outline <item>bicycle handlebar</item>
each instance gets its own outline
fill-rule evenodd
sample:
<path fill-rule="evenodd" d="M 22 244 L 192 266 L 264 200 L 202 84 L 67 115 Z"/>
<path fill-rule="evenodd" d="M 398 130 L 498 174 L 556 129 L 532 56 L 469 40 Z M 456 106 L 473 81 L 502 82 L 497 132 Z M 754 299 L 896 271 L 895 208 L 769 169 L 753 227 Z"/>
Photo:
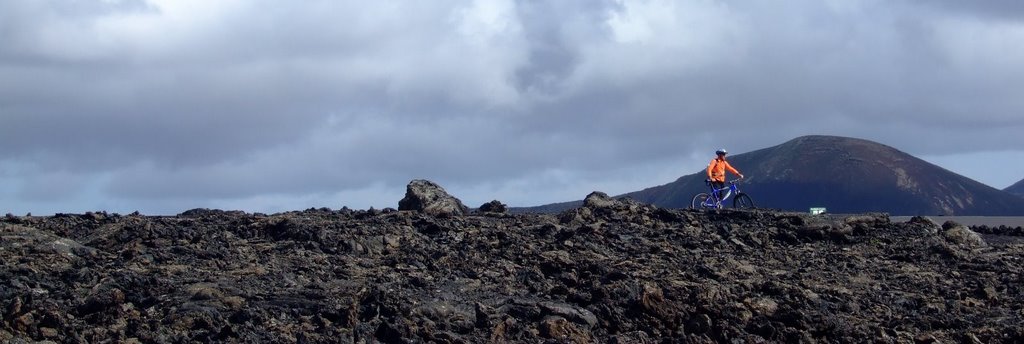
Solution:
<path fill-rule="evenodd" d="M 727 183 L 732 184 L 736 184 L 745 179 L 745 175 L 744 177 L 739 178 L 728 181 Z M 705 183 L 706 185 L 710 185 L 712 182 L 712 180 L 710 179 L 705 179 Z"/>

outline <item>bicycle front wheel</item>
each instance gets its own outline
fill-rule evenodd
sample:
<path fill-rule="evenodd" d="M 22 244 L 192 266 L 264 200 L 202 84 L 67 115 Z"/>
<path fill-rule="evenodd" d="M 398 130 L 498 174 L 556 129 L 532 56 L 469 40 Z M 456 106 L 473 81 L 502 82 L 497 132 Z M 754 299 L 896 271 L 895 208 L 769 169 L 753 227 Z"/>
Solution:
<path fill-rule="evenodd" d="M 695 195 L 691 203 L 691 209 L 703 209 L 709 207 L 707 201 L 710 196 L 706 193 L 700 193 Z"/>
<path fill-rule="evenodd" d="M 753 201 L 746 193 L 740 193 L 735 196 L 733 204 L 734 208 L 743 209 L 749 209 L 754 207 Z"/>

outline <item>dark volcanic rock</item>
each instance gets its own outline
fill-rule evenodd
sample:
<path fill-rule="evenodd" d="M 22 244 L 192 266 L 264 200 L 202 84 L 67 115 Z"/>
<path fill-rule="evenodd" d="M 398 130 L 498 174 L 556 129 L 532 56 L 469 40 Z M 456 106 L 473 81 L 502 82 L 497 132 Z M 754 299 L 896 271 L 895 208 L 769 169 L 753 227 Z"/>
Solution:
<path fill-rule="evenodd" d="M 508 207 L 504 204 L 497 200 L 492 200 L 491 202 L 485 203 L 479 207 L 479 211 L 486 213 L 497 213 L 502 214 L 508 212 Z"/>
<path fill-rule="evenodd" d="M 646 212 L 655 209 L 651 206 L 647 205 L 638 202 L 630 198 L 624 198 L 618 199 L 610 197 L 606 193 L 598 191 L 594 191 L 587 196 L 583 202 L 583 207 L 601 213 L 636 213 L 644 207 Z"/>
<path fill-rule="evenodd" d="M 439 185 L 433 182 L 426 180 L 413 180 L 408 184 L 406 193 L 404 198 L 400 200 L 398 210 L 411 210 L 424 212 L 424 213 L 437 216 L 447 216 L 464 215 L 469 212 L 468 208 L 458 199 L 450 195 Z"/>
<path fill-rule="evenodd" d="M 952 243 L 962 245 L 973 248 L 977 248 L 984 247 L 986 244 L 979 234 L 965 226 L 948 220 L 942 227 L 944 229 L 943 236 Z"/>
<path fill-rule="evenodd" d="M 583 205 L 588 208 L 595 209 L 601 209 L 614 207 L 621 204 L 621 203 L 607 195 L 605 192 L 596 191 L 587 195 L 584 201 Z"/>
<path fill-rule="evenodd" d="M 987 229 L 981 245 L 973 238 L 979 234 L 952 222 L 942 227 L 926 217 L 895 224 L 886 215 L 820 216 L 763 211 L 701 211 L 665 209 L 595 194 L 587 206 L 558 214 L 435 216 L 419 212 L 314 209 L 270 215 L 200 210 L 172 217 L 102 216 L 7 217 L 0 220 L 0 342 L 209 342 L 326 343 L 373 342 L 504 343 L 903 342 L 944 342 L 1014 343 L 1024 341 L 1023 238 L 1008 230 Z"/>

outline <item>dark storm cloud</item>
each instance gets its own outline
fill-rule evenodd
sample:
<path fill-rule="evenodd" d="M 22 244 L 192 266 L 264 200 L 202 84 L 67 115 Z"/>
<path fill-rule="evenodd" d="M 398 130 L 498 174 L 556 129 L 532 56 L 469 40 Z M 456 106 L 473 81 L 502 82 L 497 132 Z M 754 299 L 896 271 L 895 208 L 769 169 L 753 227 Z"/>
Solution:
<path fill-rule="evenodd" d="M 1009 94 L 1021 86 L 1022 74 L 1006 56 L 1022 54 L 1019 47 L 979 42 L 973 40 L 1002 33 L 988 32 L 969 22 L 962 27 L 942 27 L 936 18 L 920 18 L 914 9 L 878 5 L 837 8 L 823 4 L 788 3 L 762 8 L 756 5 L 707 9 L 703 14 L 736 26 L 702 28 L 683 25 L 654 29 L 653 35 L 671 33 L 671 37 L 653 37 L 659 41 L 686 40 L 686 33 L 694 29 L 717 40 L 704 46 L 680 47 L 659 52 L 669 57 L 639 83 L 618 89 L 599 78 L 585 84 L 578 97 L 567 97 L 545 110 L 535 125 L 539 128 L 551 122 L 550 116 L 574 117 L 576 121 L 562 121 L 566 128 L 583 122 L 620 138 L 630 133 L 641 138 L 659 132 L 695 135 L 728 125 L 729 131 L 757 137 L 756 142 L 772 142 L 808 132 L 820 132 L 834 118 L 852 121 L 856 129 L 846 134 L 899 143 L 905 148 L 922 152 L 978 150 L 998 142 L 1013 149 L 1022 149 L 1022 142 L 1008 143 L 1013 131 L 1021 127 L 1021 101 Z M 954 131 L 978 134 L 975 142 L 951 144 L 947 134 Z M 635 44 L 637 55 L 630 62 L 645 63 L 643 49 L 657 50 L 659 45 L 642 42 Z M 905 132 L 891 129 L 910 127 L 942 135 L 921 135 L 909 141 Z M 956 36 L 961 28 L 980 37 Z M 994 52 L 995 57 L 979 54 L 971 49 Z M 776 128 L 770 132 L 756 130 L 767 125 Z M 700 63 L 687 63 L 694 59 L 705 59 Z M 609 69 L 623 66 L 606 64 Z"/>
<path fill-rule="evenodd" d="M 1015 93 L 1024 87 L 1024 31 L 1017 2 L 817 1 L 773 2 L 581 1 L 363 2 L 310 1 L 288 5 L 259 1 L 101 1 L 93 2 L 13 1 L 0 3 L 0 148 L 0 177 L 7 182 L 0 199 L 54 200 L 64 192 L 86 198 L 144 201 L 182 209 L 209 199 L 238 200 L 365 190 L 368 185 L 399 189 L 411 178 L 431 178 L 456 183 L 449 188 L 483 190 L 531 189 L 545 202 L 576 198 L 582 195 L 558 195 L 550 183 L 575 179 L 633 188 L 636 182 L 623 182 L 624 167 L 682 169 L 676 175 L 700 168 L 707 152 L 724 145 L 740 153 L 808 134 L 832 134 L 873 139 L 914 153 L 934 155 L 1024 149 L 1017 136 L 1024 128 L 1024 100 Z M 645 175 L 661 177 L 669 172 L 647 171 Z M 573 191 L 591 184 L 565 185 Z"/>
<path fill-rule="evenodd" d="M 86 18 L 114 11 L 58 7 L 46 17 L 54 21 L 35 24 L 44 29 L 10 33 L 14 41 L 33 42 L 41 45 L 9 49 L 4 55 L 32 55 L 8 64 L 1 72 L 5 79 L 3 110 L 10 123 L 0 129 L 6 147 L 0 158 L 36 152 L 57 154 L 51 163 L 83 168 L 103 168 L 144 159 L 179 167 L 228 160 L 299 139 L 332 112 L 374 108 L 391 101 L 387 61 L 373 61 L 380 55 L 389 53 L 387 43 L 373 44 L 375 32 L 359 34 L 359 27 L 369 25 L 355 13 L 339 6 L 325 9 L 324 13 L 305 7 L 272 16 L 263 12 L 225 13 L 225 22 L 202 32 L 138 37 L 145 41 L 111 47 L 104 51 L 103 32 L 76 34 L 77 26 L 65 30 L 44 28 L 80 9 Z M 397 25 L 401 18 L 374 18 L 387 28 L 378 31 L 416 32 Z M 78 48 L 74 39 L 96 40 Z M 45 41 L 52 35 L 66 35 L 63 41 Z M 412 91 L 401 98 L 416 98 Z M 108 17 L 94 20 L 93 27 Z M 404 47 L 413 50 L 421 48 L 413 45 Z"/>
<path fill-rule="evenodd" d="M 604 22 L 609 16 L 609 10 L 617 7 L 613 1 L 583 1 L 578 0 L 557 2 L 537 1 L 524 1 L 517 3 L 516 12 L 523 24 L 523 36 L 527 43 L 527 60 L 515 70 L 514 82 L 521 93 L 544 93 L 557 91 L 551 88 L 558 87 L 563 80 L 571 75 L 581 58 L 580 43 L 604 38 L 605 34 Z"/>

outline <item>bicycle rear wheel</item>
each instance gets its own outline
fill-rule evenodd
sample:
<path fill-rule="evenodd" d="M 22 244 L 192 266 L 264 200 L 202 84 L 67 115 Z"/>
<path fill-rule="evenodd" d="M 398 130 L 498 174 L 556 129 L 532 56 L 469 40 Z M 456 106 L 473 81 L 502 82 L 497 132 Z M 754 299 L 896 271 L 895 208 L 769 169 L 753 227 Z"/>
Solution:
<path fill-rule="evenodd" d="M 733 204 L 734 208 L 743 209 L 749 209 L 754 207 L 753 201 L 747 194 L 743 193 L 738 193 L 734 199 Z"/>
<path fill-rule="evenodd" d="M 704 209 L 708 207 L 706 203 L 708 198 L 711 197 L 706 193 L 700 193 L 695 195 L 691 203 L 691 209 Z"/>

